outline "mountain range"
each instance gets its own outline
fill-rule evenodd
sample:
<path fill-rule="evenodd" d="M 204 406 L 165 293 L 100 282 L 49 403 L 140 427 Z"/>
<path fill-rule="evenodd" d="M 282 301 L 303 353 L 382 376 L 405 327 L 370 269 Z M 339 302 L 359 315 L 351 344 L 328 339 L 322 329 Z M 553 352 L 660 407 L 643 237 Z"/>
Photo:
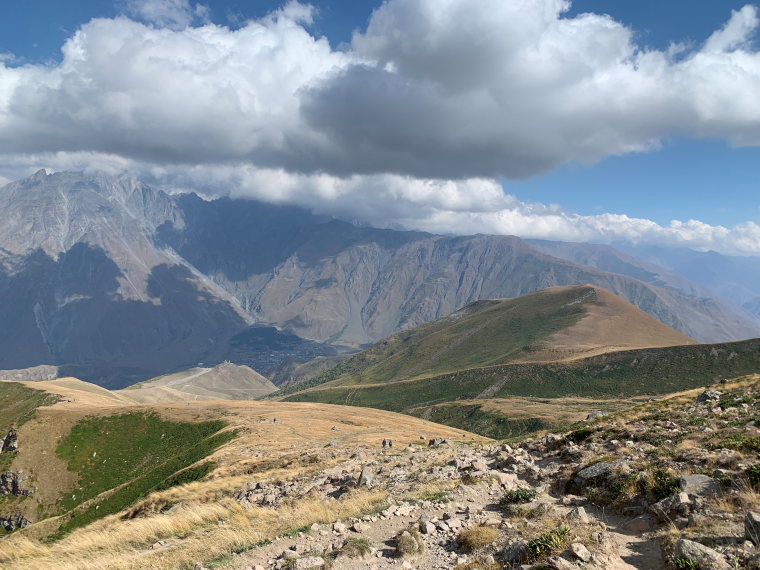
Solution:
<path fill-rule="evenodd" d="M 357 350 L 399 331 L 425 324 L 480 299 L 517 297 L 546 287 L 589 283 L 606 288 L 689 337 L 704 343 L 760 337 L 760 324 L 740 306 L 728 306 L 709 290 L 671 271 L 607 248 L 607 262 L 598 253 L 571 256 L 566 249 L 598 247 L 578 244 L 564 246 L 530 243 L 513 236 L 449 236 L 361 227 L 294 207 L 225 198 L 208 201 L 193 194 L 169 195 L 128 176 L 66 172 L 51 174 L 42 171 L 0 189 L 0 311 L 0 369 L 15 370 L 44 364 L 59 367 L 59 375 L 72 375 L 114 388 L 193 366 L 212 366 L 226 360 L 248 365 L 265 375 L 287 362 Z"/>

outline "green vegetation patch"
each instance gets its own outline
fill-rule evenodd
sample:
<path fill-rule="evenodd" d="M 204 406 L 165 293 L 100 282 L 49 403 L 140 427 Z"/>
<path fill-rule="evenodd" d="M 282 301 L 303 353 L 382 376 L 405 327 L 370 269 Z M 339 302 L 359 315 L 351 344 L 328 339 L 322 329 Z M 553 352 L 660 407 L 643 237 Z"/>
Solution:
<path fill-rule="evenodd" d="M 729 438 L 713 443 L 709 444 L 709 449 L 717 450 L 718 449 L 731 449 L 748 452 L 760 453 L 760 437 L 756 436 L 750 436 L 740 433 L 731 435 Z"/>
<path fill-rule="evenodd" d="M 59 512 L 67 512 L 107 491 L 115 489 L 113 493 L 81 510 L 75 510 L 71 518 L 60 527 L 58 536 L 127 507 L 149 492 L 199 479 L 210 471 L 213 465 L 208 462 L 192 468 L 186 468 L 202 459 L 235 436 L 233 431 L 218 433 L 228 424 L 219 420 L 200 422 L 177 422 L 167 421 L 152 413 L 130 413 L 104 417 L 88 417 L 79 422 L 57 448 L 57 454 L 68 463 L 68 469 L 79 475 L 78 487 L 59 501 Z"/>
<path fill-rule="evenodd" d="M 756 340 L 710 345 L 693 345 L 617 352 L 564 363 L 534 364 L 511 364 L 470 369 L 419 380 L 395 382 L 380 386 L 339 386 L 294 394 L 285 399 L 289 401 L 303 401 L 371 407 L 400 412 L 410 409 L 466 399 L 474 399 L 486 392 L 490 398 L 506 398 L 512 396 L 550 398 L 574 396 L 600 398 L 640 396 L 669 393 L 703 386 L 723 377 L 735 377 L 754 372 L 757 367 L 757 354 L 760 349 L 760 340 Z"/>
<path fill-rule="evenodd" d="M 0 382 L 0 431 L 3 437 L 14 426 L 18 428 L 33 417 L 37 408 L 41 406 L 50 405 L 58 401 L 57 397 L 42 391 L 29 388 L 19 383 L 13 382 Z"/>
<path fill-rule="evenodd" d="M 538 418 L 512 419 L 498 413 L 483 410 L 483 404 L 453 404 L 419 409 L 411 412 L 412 416 L 418 417 L 441 424 L 465 430 L 495 439 L 504 439 L 524 436 L 541 430 L 548 429 L 548 424 Z"/>
<path fill-rule="evenodd" d="M 518 488 L 506 492 L 498 504 L 503 508 L 510 505 L 528 503 L 534 500 L 537 496 L 537 492 L 532 489 L 526 489 Z"/>
<path fill-rule="evenodd" d="M 545 532 L 534 539 L 527 542 L 525 546 L 528 560 L 532 562 L 547 558 L 553 554 L 565 549 L 570 541 L 570 528 L 563 526 Z"/>

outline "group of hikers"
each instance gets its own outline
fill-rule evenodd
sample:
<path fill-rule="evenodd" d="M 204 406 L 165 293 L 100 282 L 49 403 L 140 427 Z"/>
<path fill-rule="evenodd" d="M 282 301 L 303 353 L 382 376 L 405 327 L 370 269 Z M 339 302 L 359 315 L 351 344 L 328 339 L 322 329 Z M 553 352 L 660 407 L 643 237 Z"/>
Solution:
<path fill-rule="evenodd" d="M 385 448 L 387 447 L 392 448 L 393 446 L 393 442 L 394 441 L 390 440 L 383 439 L 382 443 L 382 447 Z"/>

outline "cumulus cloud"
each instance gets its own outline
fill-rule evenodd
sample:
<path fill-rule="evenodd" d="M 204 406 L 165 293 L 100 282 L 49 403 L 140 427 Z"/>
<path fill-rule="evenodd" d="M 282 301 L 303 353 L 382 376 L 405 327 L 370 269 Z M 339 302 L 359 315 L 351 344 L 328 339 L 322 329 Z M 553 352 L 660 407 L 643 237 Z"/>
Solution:
<path fill-rule="evenodd" d="M 316 14 L 313 7 L 293 0 L 267 16 L 233 29 L 211 23 L 206 6 L 186 0 L 127 0 L 129 18 L 95 19 L 82 26 L 63 46 L 61 63 L 53 65 L 16 65 L 7 57 L 0 58 L 0 175 L 8 178 L 34 164 L 57 169 L 79 165 L 117 171 L 128 168 L 170 187 L 224 192 L 301 205 L 369 223 L 448 232 L 514 233 L 528 237 L 585 240 L 647 240 L 756 254 L 760 245 L 757 225 L 750 223 L 730 229 L 688 221 L 662 226 L 649 221 L 613 215 L 581 216 L 550 206 L 522 203 L 505 194 L 495 179 L 517 179 L 542 173 L 569 162 L 592 163 L 613 155 L 653 150 L 668 136 L 717 137 L 736 145 L 760 145 L 760 52 L 752 45 L 760 20 L 752 5 L 733 12 L 725 25 L 696 47 L 649 51 L 637 45 L 633 31 L 607 16 L 588 14 L 569 17 L 567 0 L 387 0 L 374 12 L 366 29 L 356 33 L 347 49 L 333 50 L 327 39 L 314 37 L 308 30 Z"/>
<path fill-rule="evenodd" d="M 190 164 L 241 161 L 298 172 L 326 172 L 339 175 L 390 173 L 439 178 L 497 177 L 516 178 L 532 176 L 571 161 L 590 163 L 612 155 L 651 150 L 671 134 L 722 138 L 738 145 L 760 145 L 760 53 L 751 46 L 758 24 L 757 9 L 750 5 L 732 14 L 727 24 L 691 52 L 644 50 L 635 44 L 631 30 L 607 16 L 587 14 L 567 18 L 567 0 L 446 0 L 389 0 L 374 12 L 365 31 L 356 33 L 348 50 L 334 51 L 326 39 L 313 37 L 305 28 L 314 18 L 314 8 L 293 0 L 268 16 L 235 30 L 212 24 L 194 27 L 206 10 L 188 0 L 128 0 L 131 12 L 150 25 L 123 18 L 94 20 L 81 27 L 63 46 L 63 60 L 56 66 L 0 66 L 0 153 L 78 151 L 117 153 L 129 158 Z"/>

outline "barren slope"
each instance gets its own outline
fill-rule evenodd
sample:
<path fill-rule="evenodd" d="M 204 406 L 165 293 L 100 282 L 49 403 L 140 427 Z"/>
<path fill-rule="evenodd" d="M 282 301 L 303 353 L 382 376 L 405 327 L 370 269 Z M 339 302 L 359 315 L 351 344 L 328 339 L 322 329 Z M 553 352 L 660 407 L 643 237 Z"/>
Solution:
<path fill-rule="evenodd" d="M 548 294 L 560 293 L 564 290 L 585 291 L 576 302 L 582 304 L 586 313 L 574 324 L 545 339 L 544 348 L 516 360 L 516 362 L 547 362 L 569 360 L 623 350 L 697 344 L 694 340 L 664 324 L 620 297 L 602 288 L 591 285 L 586 285 L 579 287 L 555 287 L 544 290 Z"/>
<path fill-rule="evenodd" d="M 190 400 L 251 400 L 274 392 L 278 389 L 272 382 L 249 367 L 225 363 L 212 368 L 194 368 L 181 372 L 163 376 L 114 392 L 134 402 L 144 403 L 175 402 Z"/>

